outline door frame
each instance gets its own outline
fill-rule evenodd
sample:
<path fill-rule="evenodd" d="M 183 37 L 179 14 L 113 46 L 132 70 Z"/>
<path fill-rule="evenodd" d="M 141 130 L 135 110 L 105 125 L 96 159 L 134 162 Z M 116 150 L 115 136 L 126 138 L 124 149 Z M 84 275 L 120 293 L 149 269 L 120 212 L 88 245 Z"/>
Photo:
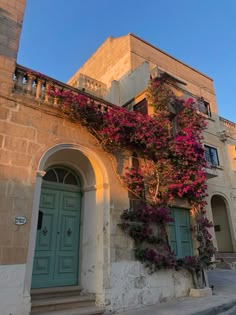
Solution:
<path fill-rule="evenodd" d="M 171 247 L 171 242 L 170 227 L 173 226 L 176 240 L 177 249 L 179 249 L 180 241 L 180 236 L 178 233 L 178 238 L 177 235 L 177 231 L 179 232 L 179 229 L 180 225 L 176 223 L 180 223 L 175 221 L 174 211 L 183 211 L 187 212 L 187 225 L 189 228 L 188 243 L 189 241 L 190 256 L 192 256 L 194 252 L 193 244 L 193 240 L 191 230 L 190 228 L 191 224 L 190 209 L 188 208 L 176 206 L 174 206 L 170 208 L 171 212 L 172 217 L 173 215 L 174 222 L 170 222 L 169 225 L 169 234 L 168 236 L 170 245 Z M 185 257 L 185 255 L 178 256 L 175 254 L 177 259 Z"/>
<path fill-rule="evenodd" d="M 215 241 L 215 246 L 219 252 L 218 243 L 218 239 L 216 235 L 215 229 L 214 214 L 214 209 L 212 206 L 212 201 L 214 197 L 218 197 L 219 198 L 223 201 L 224 205 L 224 209 L 223 210 L 225 214 L 227 222 L 229 229 L 229 240 L 232 247 L 232 248 L 231 252 L 235 252 L 236 250 L 234 239 L 234 228 L 232 224 L 233 220 L 232 219 L 230 207 L 230 203 L 226 195 L 225 195 L 221 192 L 215 192 L 208 198 L 210 198 L 209 205 L 210 205 L 212 220 L 214 226 L 212 229 L 213 241 Z"/>
<path fill-rule="evenodd" d="M 81 175 L 82 185 L 82 192 L 83 198 L 81 216 L 82 225 L 81 232 L 81 260 L 80 265 L 81 287 L 88 292 L 94 293 L 99 297 L 99 301 L 105 302 L 105 288 L 109 285 L 110 273 L 110 186 L 107 168 L 108 164 L 112 168 L 111 160 L 105 155 L 101 155 L 92 148 L 85 146 L 84 142 L 78 143 L 63 143 L 58 140 L 46 145 L 43 152 L 39 151 L 36 156 L 32 167 L 32 171 L 36 175 L 33 187 L 34 191 L 32 206 L 32 213 L 30 223 L 30 228 L 27 260 L 25 266 L 24 297 L 31 297 L 31 284 L 33 264 L 38 219 L 39 205 L 41 192 L 42 178 L 45 174 L 45 169 L 54 164 L 69 166 Z M 92 245 L 88 246 L 84 244 L 85 230 L 91 226 L 90 215 L 93 210 L 92 221 L 95 235 L 100 234 L 101 236 L 98 246 L 95 251 L 91 251 Z M 94 273 L 83 274 L 83 268 L 89 268 L 95 266 Z M 58 158 L 65 149 L 68 153 L 65 158 Z M 89 178 L 81 162 L 86 162 L 86 167 L 89 173 Z M 57 163 L 51 163 L 55 156 Z M 71 156 L 76 156 L 76 159 L 72 159 Z M 97 242 L 97 238 L 92 240 Z M 86 262 L 89 258 L 89 263 Z"/>

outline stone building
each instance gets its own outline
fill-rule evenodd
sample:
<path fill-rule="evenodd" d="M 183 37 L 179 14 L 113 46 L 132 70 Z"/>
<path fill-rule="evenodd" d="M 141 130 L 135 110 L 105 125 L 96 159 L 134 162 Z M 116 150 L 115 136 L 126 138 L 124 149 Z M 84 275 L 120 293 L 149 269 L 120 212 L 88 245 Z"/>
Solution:
<path fill-rule="evenodd" d="M 62 115 L 56 99 L 46 93 L 50 85 L 84 95 L 90 101 L 102 108 L 109 108 L 115 104 L 136 110 L 143 107 L 149 76 L 161 71 L 167 73 L 175 83 L 175 92 L 200 97 L 199 110 L 208 117 L 209 123 L 205 136 L 206 151 L 209 164 L 207 170 L 209 186 L 209 204 L 208 215 L 215 223 L 215 243 L 220 251 L 235 252 L 234 175 L 235 165 L 234 124 L 218 117 L 213 84 L 211 79 L 131 34 L 115 39 L 109 38 L 66 84 L 16 64 L 16 60 L 26 0 L 13 0 L 9 2 L 1 0 L 0 13 L 1 34 L 0 39 L 0 211 L 0 315 L 21 315 L 64 309 L 79 309 L 78 314 L 98 314 L 156 303 L 171 298 L 187 295 L 192 284 L 191 275 L 186 271 L 160 271 L 154 275 L 149 275 L 143 265 L 133 259 L 132 251 L 133 243 L 117 226 L 121 211 L 129 206 L 128 193 L 121 183 L 116 171 L 119 166 L 114 158 L 102 150 L 97 141 L 82 125 L 70 121 Z"/>
<path fill-rule="evenodd" d="M 205 153 L 208 166 L 206 170 L 208 179 L 208 216 L 214 223 L 215 228 L 212 232 L 215 246 L 220 253 L 231 253 L 236 251 L 235 210 L 235 190 L 236 186 L 235 167 L 235 124 L 219 116 L 214 88 L 212 79 L 146 42 L 142 39 L 132 34 L 116 38 L 109 37 L 71 78 L 67 83 L 95 94 L 94 87 L 86 83 L 96 79 L 97 85 L 101 87 L 96 93 L 102 92 L 103 98 L 113 103 L 127 107 L 132 110 L 142 111 L 145 104 L 146 92 L 150 76 L 154 77 L 161 73 L 168 75 L 176 95 L 182 99 L 194 98 L 200 112 L 207 117 L 208 126 L 204 134 Z M 144 110 L 152 115 L 152 109 L 148 108 Z M 236 259 L 231 255 L 232 260 Z"/>

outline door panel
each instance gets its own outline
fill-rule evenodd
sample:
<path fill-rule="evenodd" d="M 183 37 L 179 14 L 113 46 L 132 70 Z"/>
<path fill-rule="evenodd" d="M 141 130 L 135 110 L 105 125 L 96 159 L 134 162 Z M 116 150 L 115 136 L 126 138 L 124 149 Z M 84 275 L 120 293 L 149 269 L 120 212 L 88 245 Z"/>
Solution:
<path fill-rule="evenodd" d="M 190 256 L 193 254 L 191 236 L 190 228 L 189 215 L 189 211 L 186 209 L 177 208 L 173 208 L 172 211 L 172 215 L 174 219 L 174 222 L 171 222 L 169 226 L 170 230 L 170 242 L 171 248 L 175 253 L 177 258 L 181 258 L 186 256 Z"/>
<path fill-rule="evenodd" d="M 55 276 L 63 285 L 75 284 L 77 283 L 78 273 L 78 257 L 79 235 L 78 231 L 79 229 L 80 213 L 78 210 L 78 206 L 80 203 L 80 194 L 73 192 L 66 192 L 62 191 L 60 196 L 61 200 L 60 205 L 60 214 L 59 218 L 58 225 L 60 232 L 57 239 L 58 240 L 56 253 L 57 257 L 56 261 Z"/>
<path fill-rule="evenodd" d="M 55 258 L 53 254 L 53 249 L 56 243 L 57 217 L 59 196 L 59 192 L 49 189 L 42 189 L 40 201 L 40 209 L 43 214 L 42 224 L 41 229 L 37 231 L 36 246 L 33 269 L 32 287 L 42 287 L 42 285 L 48 286 L 48 284 L 52 281 L 53 277 L 53 271 L 55 262 Z"/>
<path fill-rule="evenodd" d="M 43 221 L 41 230 L 38 234 L 37 241 L 37 246 L 39 250 L 52 250 L 54 242 L 53 232 L 56 228 L 55 223 L 55 214 L 53 214 L 43 213 Z"/>
<path fill-rule="evenodd" d="M 174 251 L 174 252 L 177 257 L 178 255 L 179 257 L 178 252 L 176 237 L 176 232 L 175 227 L 173 222 L 171 222 L 169 226 L 170 234 L 170 242 L 171 250 Z"/>
<path fill-rule="evenodd" d="M 61 228 L 60 247 L 59 249 L 60 251 L 76 250 L 77 242 L 77 238 L 75 237 L 75 233 L 77 233 L 77 221 L 75 216 L 71 215 L 63 215 L 61 219 Z"/>
<path fill-rule="evenodd" d="M 68 285 L 76 285 L 78 282 L 78 263 L 79 241 L 80 205 L 80 193 L 61 190 L 56 189 L 48 186 L 42 186 L 42 190 L 40 202 L 40 209 L 43 213 L 42 224 L 41 229 L 37 231 L 37 235 L 32 280 L 32 288 L 50 287 Z"/>

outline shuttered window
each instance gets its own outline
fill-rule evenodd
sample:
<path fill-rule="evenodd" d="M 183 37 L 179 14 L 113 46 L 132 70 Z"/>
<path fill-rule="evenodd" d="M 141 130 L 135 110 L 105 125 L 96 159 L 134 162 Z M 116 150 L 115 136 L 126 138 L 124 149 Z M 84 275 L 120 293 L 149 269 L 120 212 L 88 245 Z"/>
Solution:
<path fill-rule="evenodd" d="M 190 256 L 193 255 L 192 241 L 191 238 L 190 223 L 189 212 L 187 209 L 177 208 L 172 208 L 172 215 L 174 219 L 174 222 L 169 223 L 170 237 L 170 244 L 171 248 L 175 253 L 177 258 L 182 258 L 186 256 Z"/>

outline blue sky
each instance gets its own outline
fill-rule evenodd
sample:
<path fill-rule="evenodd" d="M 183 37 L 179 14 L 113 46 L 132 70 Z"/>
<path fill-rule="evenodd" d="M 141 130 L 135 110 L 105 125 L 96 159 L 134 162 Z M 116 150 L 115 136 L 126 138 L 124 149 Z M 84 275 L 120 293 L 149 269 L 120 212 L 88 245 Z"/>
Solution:
<path fill-rule="evenodd" d="M 131 32 L 214 79 L 217 101 L 220 115 L 228 119 L 236 122 L 236 106 L 235 102 L 236 80 L 236 0 L 230 0 L 151 0 L 147 1 L 137 0 L 82 0 L 27 0 L 27 4 L 18 57 L 18 63 L 60 80 L 66 82 L 106 38 L 111 35 L 117 37 Z"/>

